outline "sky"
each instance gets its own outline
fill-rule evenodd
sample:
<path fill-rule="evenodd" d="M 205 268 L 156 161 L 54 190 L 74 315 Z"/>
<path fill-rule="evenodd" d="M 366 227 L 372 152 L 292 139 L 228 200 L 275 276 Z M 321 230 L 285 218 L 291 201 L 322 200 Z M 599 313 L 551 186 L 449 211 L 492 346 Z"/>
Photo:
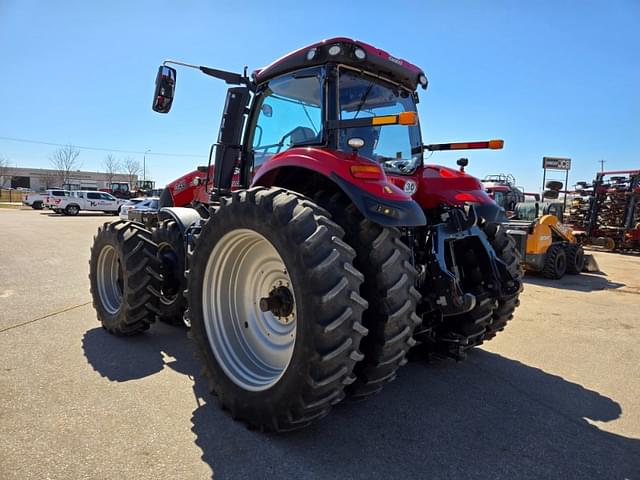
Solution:
<path fill-rule="evenodd" d="M 192 70 L 178 70 L 176 95 L 171 113 L 163 116 L 150 110 L 157 65 L 168 58 L 235 71 L 258 68 L 291 51 L 324 38 L 344 36 L 365 41 L 423 68 L 430 80 L 428 91 L 420 91 L 419 111 L 424 143 L 504 138 L 504 150 L 433 153 L 427 162 L 452 166 L 461 155 L 470 158 L 468 172 L 480 177 L 489 174 L 510 173 L 529 191 L 539 191 L 542 181 L 542 156 L 570 157 L 573 161 L 569 184 L 593 178 L 603 159 L 606 171 L 640 167 L 640 33 L 640 1 L 455 1 L 405 0 L 401 2 L 325 0 L 321 2 L 289 1 L 126 1 L 0 0 L 0 154 L 14 167 L 50 167 L 49 157 L 57 146 L 8 140 L 17 139 L 111 150 L 120 158 L 130 155 L 147 164 L 147 176 L 162 185 L 206 162 L 209 146 L 216 139 L 226 88 L 224 83 Z M 102 163 L 108 151 L 81 148 L 79 159 L 86 170 L 104 170 Z M 563 178 L 562 172 L 553 172 L 551 178 Z"/>

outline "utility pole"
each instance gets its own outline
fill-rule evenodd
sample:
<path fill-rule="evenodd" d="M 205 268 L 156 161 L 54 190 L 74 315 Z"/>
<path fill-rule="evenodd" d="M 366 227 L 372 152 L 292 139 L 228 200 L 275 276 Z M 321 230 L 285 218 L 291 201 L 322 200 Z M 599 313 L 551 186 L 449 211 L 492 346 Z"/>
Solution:
<path fill-rule="evenodd" d="M 607 162 L 603 159 L 602 158 L 599 162 L 601 165 L 601 172 L 604 172 L 604 163 L 605 163 Z"/>
<path fill-rule="evenodd" d="M 143 181 L 147 180 L 146 179 L 146 154 L 150 152 L 152 150 L 148 149 L 144 152 L 143 159 Z"/>

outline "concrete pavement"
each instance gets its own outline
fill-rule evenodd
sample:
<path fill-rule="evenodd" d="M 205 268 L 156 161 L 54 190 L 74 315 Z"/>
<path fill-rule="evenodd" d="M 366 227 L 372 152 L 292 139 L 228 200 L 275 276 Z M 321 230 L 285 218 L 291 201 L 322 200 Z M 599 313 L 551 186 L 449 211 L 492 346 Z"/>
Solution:
<path fill-rule="evenodd" d="M 88 292 L 87 263 L 93 232 L 109 216 L 52 217 L 37 211 L 2 210 L 0 218 L 0 479 L 92 479 L 121 478 L 158 479 L 260 478 L 640 478 L 640 379 L 637 373 L 640 320 L 640 257 L 598 253 L 597 258 L 606 275 L 584 275 L 555 282 L 529 277 L 516 318 L 495 340 L 476 350 L 464 362 L 410 363 L 382 393 L 366 403 L 342 404 L 316 426 L 288 435 L 266 435 L 248 430 L 220 410 L 201 377 L 185 330 L 158 324 L 142 336 L 125 339 L 110 336 L 98 325 Z"/>

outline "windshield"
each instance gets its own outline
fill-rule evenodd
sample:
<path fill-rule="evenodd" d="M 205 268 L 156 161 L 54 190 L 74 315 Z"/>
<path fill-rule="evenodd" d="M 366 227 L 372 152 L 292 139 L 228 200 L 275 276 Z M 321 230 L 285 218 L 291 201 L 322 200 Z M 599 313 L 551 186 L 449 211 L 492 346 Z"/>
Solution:
<path fill-rule="evenodd" d="M 421 163 L 421 139 L 419 126 L 389 125 L 387 126 L 346 128 L 340 131 L 339 150 L 352 151 L 347 142 L 349 138 L 358 137 L 364 139 L 365 145 L 359 150 L 359 154 L 382 164 L 387 173 L 396 174 L 411 174 Z M 345 120 L 398 114 L 407 111 L 416 111 L 416 106 L 412 93 L 408 90 L 365 74 L 341 68 L 339 78 L 340 118 Z"/>
<path fill-rule="evenodd" d="M 322 142 L 322 83 L 320 74 L 318 69 L 310 69 L 279 77 L 270 81 L 261 95 L 261 102 L 253 139 L 254 168 L 258 168 L 263 163 L 274 155 L 295 146 L 318 144 Z"/>

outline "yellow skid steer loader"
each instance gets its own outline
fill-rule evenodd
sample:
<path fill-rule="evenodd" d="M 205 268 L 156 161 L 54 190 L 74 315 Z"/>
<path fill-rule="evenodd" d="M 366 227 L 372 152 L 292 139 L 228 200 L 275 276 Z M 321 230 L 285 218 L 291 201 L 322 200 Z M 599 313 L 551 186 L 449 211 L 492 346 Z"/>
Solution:
<path fill-rule="evenodd" d="M 522 258 L 523 264 L 526 270 L 542 273 L 545 278 L 558 279 L 562 278 L 566 274 L 578 274 L 583 271 L 599 271 L 598 265 L 592 255 L 586 255 L 569 227 L 561 223 L 563 204 L 559 202 L 523 202 L 516 205 L 515 214 L 509 221 L 507 225 L 509 234 L 515 241 Z"/>

